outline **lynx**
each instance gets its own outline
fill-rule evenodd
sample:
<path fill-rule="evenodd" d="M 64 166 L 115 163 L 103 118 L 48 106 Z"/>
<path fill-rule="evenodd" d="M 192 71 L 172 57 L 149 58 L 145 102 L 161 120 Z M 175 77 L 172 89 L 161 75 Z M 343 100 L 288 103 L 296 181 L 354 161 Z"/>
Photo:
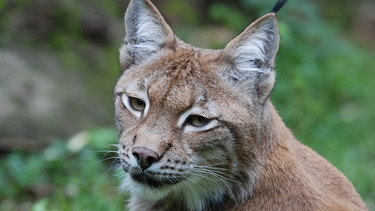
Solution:
<path fill-rule="evenodd" d="M 256 20 L 239 35 L 220 50 L 201 49 L 185 43 L 176 37 L 170 27 L 153 4 L 148 0 L 131 0 L 125 15 L 125 26 L 126 34 L 123 45 L 120 50 L 120 63 L 123 72 L 115 88 L 115 114 L 116 124 L 120 135 L 118 149 L 121 168 L 125 171 L 122 186 L 131 195 L 127 206 L 131 210 L 169 210 L 174 211 L 195 210 L 366 210 L 367 208 L 348 179 L 333 166 L 311 149 L 298 142 L 283 122 L 270 101 L 270 97 L 275 81 L 274 63 L 279 44 L 279 33 L 275 14 L 286 0 L 279 0 L 272 11 Z"/>

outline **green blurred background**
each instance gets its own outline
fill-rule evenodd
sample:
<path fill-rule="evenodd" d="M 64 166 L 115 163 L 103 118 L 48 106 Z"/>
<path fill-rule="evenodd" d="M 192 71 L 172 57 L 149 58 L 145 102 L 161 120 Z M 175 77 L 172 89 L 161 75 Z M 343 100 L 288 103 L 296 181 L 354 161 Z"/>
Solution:
<path fill-rule="evenodd" d="M 0 203 L 0 210 L 123 210 L 126 196 L 118 191 L 121 172 L 114 170 L 116 134 L 113 122 L 113 87 L 120 74 L 118 62 L 118 50 L 123 38 L 123 17 L 128 1 L 122 0 L 101 1 L 97 0 L 0 0 Z M 344 173 L 351 180 L 371 211 L 375 209 L 375 25 L 375 1 L 359 0 L 355 1 L 345 0 L 290 0 L 278 15 L 281 43 L 276 65 L 278 74 L 276 88 L 271 98 L 284 120 L 299 140 L 319 152 Z M 216 0 L 160 0 L 154 1 L 180 38 L 199 47 L 220 48 L 253 21 L 270 10 L 276 0 L 236 0 L 232 1 Z"/>

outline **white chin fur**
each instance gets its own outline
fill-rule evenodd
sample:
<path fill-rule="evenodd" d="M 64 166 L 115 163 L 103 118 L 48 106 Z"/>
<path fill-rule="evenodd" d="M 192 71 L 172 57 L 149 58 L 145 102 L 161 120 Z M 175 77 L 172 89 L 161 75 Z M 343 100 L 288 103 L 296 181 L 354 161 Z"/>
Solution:
<path fill-rule="evenodd" d="M 146 200 L 152 203 L 164 199 L 165 197 L 172 196 L 172 201 L 174 197 L 184 200 L 188 210 L 203 210 L 206 202 L 211 201 L 219 201 L 225 192 L 223 187 L 226 184 L 221 184 L 221 180 L 215 181 L 215 178 L 207 178 L 203 180 L 199 176 L 198 178 L 194 176 L 187 181 L 182 181 L 181 183 L 174 185 L 169 185 L 164 188 L 151 188 L 136 182 L 128 175 L 128 176 L 124 178 L 122 185 L 122 190 L 130 192 L 132 196 L 141 199 Z"/>
<path fill-rule="evenodd" d="M 161 199 L 165 197 L 170 193 L 172 189 L 171 187 L 163 188 L 154 188 L 146 186 L 136 182 L 128 175 L 129 176 L 125 177 L 122 183 L 121 188 L 123 190 L 131 193 L 131 195 L 139 197 L 148 200 L 152 201 L 156 201 Z"/>

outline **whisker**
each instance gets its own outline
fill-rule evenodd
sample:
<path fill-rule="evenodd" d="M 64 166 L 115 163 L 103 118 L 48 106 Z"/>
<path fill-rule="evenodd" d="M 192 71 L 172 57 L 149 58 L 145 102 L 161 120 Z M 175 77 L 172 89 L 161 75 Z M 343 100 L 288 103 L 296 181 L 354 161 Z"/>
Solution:
<path fill-rule="evenodd" d="M 113 157 L 109 157 L 103 158 L 100 160 L 95 163 L 102 163 L 109 160 L 115 159 L 119 159 L 118 156 L 111 156 Z"/>
<path fill-rule="evenodd" d="M 206 170 L 207 171 L 208 171 L 213 174 L 219 178 L 223 179 L 227 181 L 229 181 L 233 183 L 241 183 L 241 182 L 234 180 L 226 175 L 220 172 L 218 172 Z"/>
<path fill-rule="evenodd" d="M 223 180 L 229 181 L 235 183 L 243 183 L 235 180 L 234 180 L 226 175 L 225 172 L 220 172 L 223 171 L 228 171 L 230 173 L 235 173 L 231 170 L 222 168 L 206 167 L 200 166 L 196 166 L 196 168 L 194 168 L 194 171 L 208 174 L 214 176 Z M 217 171 L 220 170 L 222 171 Z"/>
<path fill-rule="evenodd" d="M 206 169 L 215 170 L 225 171 L 229 173 L 234 173 L 234 171 L 230 169 L 225 168 L 215 167 L 216 166 L 224 164 L 225 163 L 217 163 L 219 164 L 205 165 L 199 165 L 193 166 L 197 168 L 202 168 Z"/>
<path fill-rule="evenodd" d="M 220 179 L 219 180 L 223 183 L 221 184 L 222 183 L 218 183 L 218 181 L 216 181 L 212 178 L 208 176 L 205 176 L 205 173 L 207 172 L 192 172 L 191 174 L 205 179 L 208 180 L 213 183 L 217 186 L 221 186 L 222 184 L 228 185 L 226 181 L 222 179 L 218 177 L 216 177 Z"/>
<path fill-rule="evenodd" d="M 201 166 L 203 167 L 209 167 L 216 166 L 224 164 L 227 164 L 227 162 L 222 162 L 218 163 L 206 165 Z"/>
<path fill-rule="evenodd" d="M 199 197 L 200 196 L 197 192 L 195 188 L 193 188 L 192 184 L 196 184 L 191 178 L 187 177 L 186 179 L 190 181 L 191 182 L 189 182 L 185 184 L 194 194 L 195 195 Z M 204 190 L 200 185 L 196 185 L 203 191 L 201 192 L 206 192 L 206 190 Z"/>
<path fill-rule="evenodd" d="M 120 159 L 117 158 L 115 159 L 111 162 L 112 163 L 106 166 L 106 170 L 105 173 L 110 173 L 108 172 L 113 171 L 120 168 L 121 164 Z"/>

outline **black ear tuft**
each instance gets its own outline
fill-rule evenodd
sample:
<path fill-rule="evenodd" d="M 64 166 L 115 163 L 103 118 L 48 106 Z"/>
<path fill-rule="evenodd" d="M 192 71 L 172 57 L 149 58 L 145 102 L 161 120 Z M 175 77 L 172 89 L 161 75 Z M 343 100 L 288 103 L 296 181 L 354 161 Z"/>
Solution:
<path fill-rule="evenodd" d="M 277 13 L 284 5 L 287 1 L 288 0 L 278 0 L 271 11 L 273 13 Z"/>

